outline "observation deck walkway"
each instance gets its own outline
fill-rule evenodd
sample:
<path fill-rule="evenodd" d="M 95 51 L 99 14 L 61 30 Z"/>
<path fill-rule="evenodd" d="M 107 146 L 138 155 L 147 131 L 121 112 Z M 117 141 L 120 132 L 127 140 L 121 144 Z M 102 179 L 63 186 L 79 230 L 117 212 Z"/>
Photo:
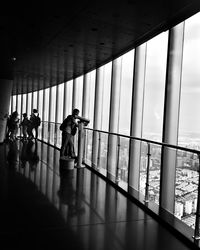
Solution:
<path fill-rule="evenodd" d="M 0 208 L 1 224 L 0 235 L 1 249 L 69 249 L 114 250 L 131 249 L 140 250 L 144 249 L 153 250 L 179 250 L 192 249 L 175 236 L 161 224 L 118 191 L 112 186 L 87 168 L 77 169 L 65 171 L 60 171 L 59 158 L 60 154 L 59 150 L 38 141 L 23 142 L 18 140 L 15 142 L 10 142 L 0 146 L 0 156 L 1 160 L 0 169 L 0 196 L 1 204 Z"/>

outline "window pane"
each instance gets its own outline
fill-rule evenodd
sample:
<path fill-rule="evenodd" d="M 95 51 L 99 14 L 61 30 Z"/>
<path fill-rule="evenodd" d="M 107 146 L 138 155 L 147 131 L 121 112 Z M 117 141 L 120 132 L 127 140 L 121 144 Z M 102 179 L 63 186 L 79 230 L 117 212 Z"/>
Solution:
<path fill-rule="evenodd" d="M 20 120 L 21 118 L 20 119 L 21 112 L 21 95 L 17 95 L 17 111 L 19 115 Z"/>
<path fill-rule="evenodd" d="M 44 96 L 45 100 L 44 107 L 44 121 L 48 121 L 49 117 L 49 88 L 46 88 L 44 91 Z"/>
<path fill-rule="evenodd" d="M 200 118 L 199 114 L 200 100 L 200 72 L 199 68 L 200 62 L 200 12 L 185 21 L 184 43 L 183 58 L 182 72 L 181 93 L 180 109 L 179 126 L 179 136 L 178 140 L 179 145 L 184 145 L 188 147 L 193 148 L 200 149 Z"/>
<path fill-rule="evenodd" d="M 80 114 L 79 114 L 81 117 L 82 113 L 82 103 L 83 87 L 83 76 L 80 77 L 77 78 L 77 80 L 76 78 L 78 87 L 77 92 L 77 99 L 76 99 L 77 101 L 75 109 L 76 108 L 80 110 Z"/>
<path fill-rule="evenodd" d="M 38 105 L 39 104 L 38 106 L 39 108 L 38 112 L 42 122 L 43 118 L 43 98 L 44 90 L 40 90 L 39 93 L 39 98 L 38 103 L 39 101 Z"/>
<path fill-rule="evenodd" d="M 64 82 L 63 84 L 59 84 L 58 87 L 58 103 L 57 101 L 58 105 L 56 113 L 57 111 L 57 121 L 55 122 L 62 123 L 63 117 L 63 109 L 64 93 Z"/>
<path fill-rule="evenodd" d="M 17 111 L 16 110 L 16 95 L 15 95 L 13 96 L 12 97 L 12 111 L 11 112 Z"/>
<path fill-rule="evenodd" d="M 12 100 L 12 95 L 10 99 L 9 110 L 9 114 L 11 114 L 12 106 L 11 108 Z"/>
<path fill-rule="evenodd" d="M 28 97 L 27 110 L 27 114 L 29 118 L 32 112 L 32 93 L 30 93 L 32 92 L 28 93 Z"/>
<path fill-rule="evenodd" d="M 185 147 L 193 148 L 199 150 L 200 148 L 200 119 L 199 115 L 200 97 L 200 73 L 199 69 L 200 61 L 200 12 L 185 21 L 184 41 L 181 84 L 181 98 L 180 103 L 179 126 L 178 144 Z M 197 206 L 199 178 L 199 160 L 197 155 L 188 152 L 178 151 L 177 154 L 176 177 L 175 216 L 194 229 L 195 225 L 196 211 Z"/>
<path fill-rule="evenodd" d="M 119 133 L 123 134 L 130 135 L 130 126 L 131 114 L 132 94 L 133 74 L 134 53 L 134 52 L 134 50 L 131 51 L 122 56 L 122 64 L 121 81 L 120 104 L 119 123 Z"/>
<path fill-rule="evenodd" d="M 37 109 L 37 91 L 36 91 L 34 92 L 33 93 L 33 109 Z"/>
<path fill-rule="evenodd" d="M 22 113 L 26 113 L 27 107 L 27 94 L 23 94 L 22 97 Z"/>
<path fill-rule="evenodd" d="M 53 86 L 52 88 L 51 86 L 51 90 L 50 103 L 50 113 L 49 122 L 55 122 L 55 115 L 56 109 L 55 111 L 56 105 L 56 96 L 57 86 Z"/>
<path fill-rule="evenodd" d="M 73 81 L 72 80 L 65 83 L 66 84 L 65 88 L 66 86 L 65 91 L 66 91 L 65 95 L 65 99 L 67 100 L 64 100 L 65 106 L 65 112 L 64 117 L 67 117 L 70 113 L 71 115 L 72 109 L 72 99 L 73 85 Z"/>
<path fill-rule="evenodd" d="M 155 140 L 157 141 L 161 141 L 162 137 L 163 116 L 164 106 L 164 97 L 165 83 L 166 69 L 167 55 L 168 35 L 168 31 L 159 35 L 148 41 L 147 46 L 146 70 L 145 79 L 144 107 L 143 120 L 143 137 L 149 139 Z"/>
<path fill-rule="evenodd" d="M 90 121 L 90 124 L 89 122 L 88 127 L 93 128 L 93 124 L 94 110 L 94 105 L 95 89 L 96 72 L 96 70 L 93 71 L 89 73 L 88 74 L 88 92 L 89 92 L 88 96 L 88 100 L 86 100 L 87 104 L 88 105 L 86 105 L 88 109 L 86 111 L 86 119 L 87 117 Z"/>
<path fill-rule="evenodd" d="M 103 66 L 103 71 L 101 71 L 104 75 L 104 76 L 100 78 L 104 82 L 100 82 L 100 84 L 103 84 L 103 89 L 101 97 L 101 108 L 102 106 L 101 115 L 101 130 L 108 131 L 109 127 L 109 118 L 110 100 L 111 82 L 112 66 L 112 62 L 109 63 Z"/>

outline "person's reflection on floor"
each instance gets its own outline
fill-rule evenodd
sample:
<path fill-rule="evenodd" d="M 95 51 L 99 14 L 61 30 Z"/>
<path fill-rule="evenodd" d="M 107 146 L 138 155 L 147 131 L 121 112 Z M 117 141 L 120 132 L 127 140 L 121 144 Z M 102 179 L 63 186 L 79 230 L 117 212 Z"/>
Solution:
<path fill-rule="evenodd" d="M 26 167 L 26 163 L 28 162 L 27 149 L 27 147 L 28 141 L 24 140 L 22 142 L 21 154 L 20 157 L 21 167 L 24 168 Z"/>
<path fill-rule="evenodd" d="M 58 195 L 60 199 L 60 202 L 65 205 L 68 205 L 68 215 L 69 217 L 79 215 L 85 213 L 85 208 L 81 206 L 80 202 L 77 203 L 76 199 L 77 193 L 78 192 L 74 190 L 73 185 L 74 171 L 72 170 L 64 170 L 61 164 L 60 169 L 60 188 L 58 192 Z"/>
<path fill-rule="evenodd" d="M 23 144 L 21 152 L 21 166 L 24 167 L 25 167 L 27 162 L 29 163 L 30 170 L 33 171 L 35 170 L 39 161 L 38 150 L 38 145 L 36 140 L 35 143 L 31 140 L 27 141 L 24 141 L 22 142 Z"/>
<path fill-rule="evenodd" d="M 19 163 L 19 151 L 16 139 L 15 141 L 9 141 L 8 146 L 7 161 L 9 168 L 10 168 L 14 170 L 15 170 L 17 166 Z"/>
<path fill-rule="evenodd" d="M 27 150 L 28 160 L 30 169 L 33 171 L 35 170 L 39 161 L 38 150 L 38 144 L 36 140 L 34 144 L 33 141 L 29 140 Z"/>

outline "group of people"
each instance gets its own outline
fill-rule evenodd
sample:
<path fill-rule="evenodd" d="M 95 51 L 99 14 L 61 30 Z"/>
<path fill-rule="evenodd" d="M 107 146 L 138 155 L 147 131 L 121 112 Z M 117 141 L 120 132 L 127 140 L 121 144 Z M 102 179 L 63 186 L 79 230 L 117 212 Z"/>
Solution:
<path fill-rule="evenodd" d="M 19 115 L 17 111 L 15 111 L 8 117 L 7 122 L 7 131 L 6 138 L 12 140 L 12 141 L 16 139 L 17 137 L 18 130 L 20 127 L 22 131 L 22 135 L 23 139 L 33 139 L 34 137 L 34 132 L 35 134 L 35 139 L 39 138 L 38 137 L 38 127 L 40 126 L 41 122 L 37 109 L 33 109 L 32 114 L 31 112 L 30 118 L 28 118 L 27 113 L 23 113 L 23 118 L 21 122 L 20 123 Z"/>
<path fill-rule="evenodd" d="M 7 124 L 7 133 L 6 137 L 12 141 L 14 141 L 17 137 L 18 129 L 21 128 L 23 140 L 30 139 L 32 140 L 33 138 L 37 139 L 38 137 L 38 127 L 40 126 L 41 122 L 37 109 L 33 109 L 29 119 L 28 118 L 27 113 L 23 113 L 23 118 L 20 123 L 19 115 L 17 111 L 15 111 L 8 117 Z M 60 154 L 61 157 L 65 157 L 65 156 L 76 159 L 77 158 L 75 154 L 74 147 L 74 138 L 73 138 L 76 133 L 78 125 L 78 124 L 76 120 L 84 119 L 83 118 L 78 116 L 80 112 L 78 109 L 74 109 L 71 115 L 68 115 L 66 119 L 63 122 L 60 127 L 60 129 L 62 132 L 62 142 Z M 34 134 L 35 132 L 35 136 L 34 138 Z"/>

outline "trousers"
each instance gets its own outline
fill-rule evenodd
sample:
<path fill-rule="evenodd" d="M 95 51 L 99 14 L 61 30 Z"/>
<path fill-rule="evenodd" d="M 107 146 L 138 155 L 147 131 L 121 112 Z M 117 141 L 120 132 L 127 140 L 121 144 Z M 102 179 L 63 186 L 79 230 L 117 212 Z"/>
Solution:
<path fill-rule="evenodd" d="M 62 134 L 62 143 L 60 155 L 63 156 L 75 157 L 74 146 L 73 137 L 70 133 L 64 132 Z"/>

